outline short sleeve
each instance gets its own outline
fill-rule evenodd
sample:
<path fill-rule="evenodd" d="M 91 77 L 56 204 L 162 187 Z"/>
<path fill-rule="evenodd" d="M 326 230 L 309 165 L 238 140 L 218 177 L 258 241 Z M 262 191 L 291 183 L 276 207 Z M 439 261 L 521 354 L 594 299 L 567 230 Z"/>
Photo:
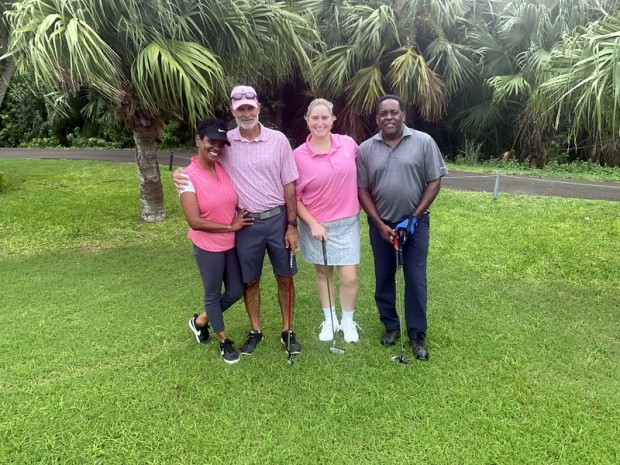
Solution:
<path fill-rule="evenodd" d="M 186 192 L 190 192 L 195 193 L 195 187 L 187 175 L 187 183 L 182 189 L 177 192 L 179 192 L 179 196 L 184 193 Z"/>
<path fill-rule="evenodd" d="M 369 182 L 368 169 L 366 161 L 365 153 L 367 148 L 367 144 L 363 144 L 358 147 L 356 159 L 357 183 L 358 187 L 365 188 L 369 188 Z"/>

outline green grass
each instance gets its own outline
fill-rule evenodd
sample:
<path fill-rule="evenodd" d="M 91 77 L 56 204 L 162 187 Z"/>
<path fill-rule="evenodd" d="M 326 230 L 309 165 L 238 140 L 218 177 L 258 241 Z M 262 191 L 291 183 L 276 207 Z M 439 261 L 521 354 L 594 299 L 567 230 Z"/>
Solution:
<path fill-rule="evenodd" d="M 505 163 L 498 159 L 492 159 L 486 161 L 477 163 L 464 160 L 456 162 L 447 163 L 448 169 L 455 170 L 488 173 L 494 173 L 498 171 L 504 174 L 520 175 L 533 177 L 601 181 L 609 181 L 620 182 L 620 168 L 616 167 L 602 166 L 598 164 L 589 162 L 577 161 L 569 163 L 559 163 L 553 160 L 548 163 L 544 168 L 532 168 L 525 163 L 519 163 L 513 159 Z"/>
<path fill-rule="evenodd" d="M 42 160 L 2 160 L 0 167 L 8 182 L 0 197 L 0 463 L 21 464 L 335 464 L 614 464 L 620 461 L 620 271 L 620 219 L 618 203 L 504 195 L 494 204 L 488 194 L 442 191 L 434 206 L 429 264 L 429 345 L 432 360 L 407 367 L 389 361 L 399 350 L 378 345 L 382 331 L 373 302 L 372 260 L 364 227 L 357 319 L 364 331 L 358 344 L 349 346 L 338 340 L 346 355 L 330 354 L 317 337 L 320 315 L 311 267 L 300 261 L 294 325 L 304 349 L 291 367 L 277 338 L 280 324 L 273 279 L 267 271 L 263 284 L 263 320 L 266 339 L 253 355 L 230 367 L 222 362 L 214 345 L 198 346 L 186 325 L 189 315 L 200 308 L 201 286 L 186 233 L 187 229 L 167 172 L 163 170 L 168 220 L 157 225 L 140 223 L 137 184 L 134 165 L 76 161 Z M 227 328 L 234 341 L 241 342 L 249 326 L 242 303 L 238 303 L 227 312 Z"/>

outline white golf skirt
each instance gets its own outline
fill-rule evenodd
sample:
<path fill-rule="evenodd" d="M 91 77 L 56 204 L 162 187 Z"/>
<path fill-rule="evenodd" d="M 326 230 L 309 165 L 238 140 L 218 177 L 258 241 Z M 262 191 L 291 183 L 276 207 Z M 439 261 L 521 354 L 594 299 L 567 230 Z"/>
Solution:
<path fill-rule="evenodd" d="M 321 224 L 327 229 L 326 253 L 328 265 L 358 265 L 360 260 L 360 233 L 359 214 L 351 217 L 324 223 Z M 310 263 L 323 265 L 324 261 L 322 247 L 322 241 L 313 238 L 311 234 L 311 229 L 306 223 L 300 220 L 299 224 L 300 246 L 303 259 Z"/>

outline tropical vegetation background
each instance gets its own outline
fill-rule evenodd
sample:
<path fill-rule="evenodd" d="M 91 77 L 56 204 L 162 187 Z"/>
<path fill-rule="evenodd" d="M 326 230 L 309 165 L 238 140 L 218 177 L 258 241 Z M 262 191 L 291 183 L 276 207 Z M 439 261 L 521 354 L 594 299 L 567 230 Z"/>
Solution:
<path fill-rule="evenodd" d="M 473 147 L 479 159 L 510 158 L 537 168 L 551 162 L 589 161 L 609 166 L 620 165 L 620 0 L 306 0 L 279 2 L 267 0 L 151 0 L 140 2 L 85 0 L 27 0 L 0 4 L 3 14 L 0 29 L 0 146 L 136 147 L 143 219 L 156 222 L 164 217 L 162 186 L 154 156 L 156 148 L 179 146 L 191 142 L 193 122 L 209 115 L 227 116 L 227 92 L 235 82 L 255 85 L 263 103 L 262 120 L 284 131 L 295 145 L 305 138 L 304 108 L 311 98 L 319 95 L 333 100 L 339 115 L 337 128 L 360 141 L 374 132 L 373 102 L 384 93 L 399 93 L 408 104 L 408 123 L 432 134 L 449 160 Z"/>

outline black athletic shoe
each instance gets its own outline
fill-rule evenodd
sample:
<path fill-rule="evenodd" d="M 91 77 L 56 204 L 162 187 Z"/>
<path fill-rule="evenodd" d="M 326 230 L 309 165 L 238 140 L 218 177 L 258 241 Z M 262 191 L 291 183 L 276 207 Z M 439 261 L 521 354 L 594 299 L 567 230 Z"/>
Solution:
<path fill-rule="evenodd" d="M 229 364 L 233 364 L 239 361 L 240 357 L 239 352 L 235 349 L 233 345 L 233 341 L 229 339 L 225 339 L 224 341 L 220 342 L 220 352 L 224 361 Z"/>
<path fill-rule="evenodd" d="M 301 351 L 301 346 L 297 341 L 295 335 L 293 331 L 283 331 L 281 335 L 281 341 L 287 351 L 291 354 L 299 354 Z M 289 333 L 290 335 L 290 348 L 289 345 Z"/>
<path fill-rule="evenodd" d="M 387 330 L 385 335 L 382 337 L 380 341 L 382 345 L 386 346 L 390 346 L 395 345 L 396 341 L 400 336 L 400 330 Z"/>
<path fill-rule="evenodd" d="M 256 331 L 250 331 L 248 334 L 248 338 L 242 346 L 240 350 L 242 355 L 250 355 L 252 354 L 263 337 L 262 332 Z"/>
<path fill-rule="evenodd" d="M 196 320 L 199 314 L 194 314 L 194 316 L 189 320 L 188 324 L 190 328 L 194 334 L 198 343 L 208 344 L 211 343 L 211 338 L 208 330 L 210 325 L 202 326 L 196 326 Z"/>
<path fill-rule="evenodd" d="M 425 344 L 425 340 L 422 338 L 418 338 L 411 341 L 413 351 L 416 359 L 426 361 L 429 357 L 429 352 Z"/>

